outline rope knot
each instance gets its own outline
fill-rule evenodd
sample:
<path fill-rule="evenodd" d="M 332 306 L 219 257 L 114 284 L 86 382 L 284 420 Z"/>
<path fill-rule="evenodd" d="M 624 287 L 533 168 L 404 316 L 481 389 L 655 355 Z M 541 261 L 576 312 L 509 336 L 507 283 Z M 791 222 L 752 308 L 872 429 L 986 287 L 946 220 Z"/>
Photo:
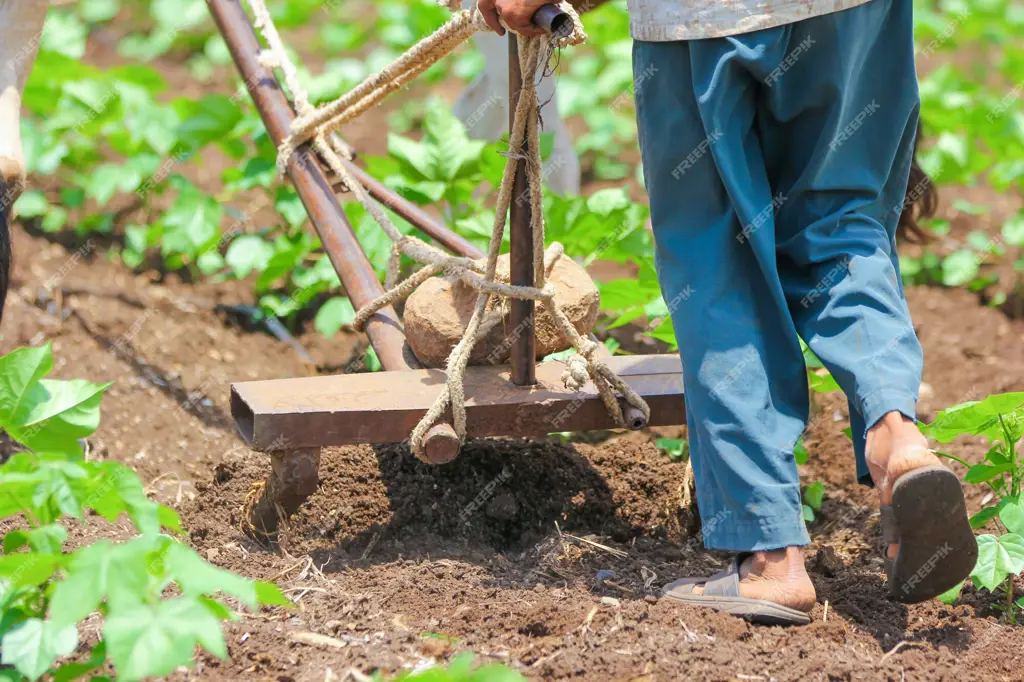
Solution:
<path fill-rule="evenodd" d="M 590 378 L 589 365 L 587 360 L 580 352 L 569 357 L 566 363 L 566 368 L 562 374 L 561 378 L 566 388 L 571 391 L 580 391 Z"/>

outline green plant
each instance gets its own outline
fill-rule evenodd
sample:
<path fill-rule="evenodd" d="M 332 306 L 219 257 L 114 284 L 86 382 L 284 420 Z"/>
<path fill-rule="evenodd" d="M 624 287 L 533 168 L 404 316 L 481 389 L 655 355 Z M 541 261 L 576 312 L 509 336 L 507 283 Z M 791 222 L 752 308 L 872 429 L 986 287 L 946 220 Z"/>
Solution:
<path fill-rule="evenodd" d="M 35 680 L 49 673 L 56 680 L 69 680 L 88 675 L 110 662 L 122 681 L 169 674 L 179 666 L 191 664 L 196 644 L 222 659 L 228 656 L 220 622 L 237 618 L 226 597 L 255 609 L 262 604 L 290 604 L 274 584 L 250 581 L 209 564 L 193 550 L 164 532 L 184 534 L 175 511 L 148 500 L 137 474 L 121 463 L 85 461 L 79 441 L 98 428 L 100 399 L 109 384 L 45 379 L 54 365 L 50 346 L 18 349 L 0 359 L 0 428 L 29 450 L 14 454 L 0 469 L 0 517 L 16 527 L 4 535 L 0 560 L 0 680 Z M 92 513 L 111 523 L 126 515 L 139 536 L 119 544 L 103 538 L 70 551 L 65 548 L 71 519 L 83 524 Z M 98 643 L 82 638 L 78 624 L 98 612 L 102 622 Z"/>
<path fill-rule="evenodd" d="M 802 512 L 804 520 L 809 523 L 814 521 L 816 517 L 816 513 L 820 512 L 825 494 L 826 490 L 824 483 L 821 481 L 817 481 L 806 486 L 803 492 L 803 497 Z"/>
<path fill-rule="evenodd" d="M 467 651 L 454 657 L 446 668 L 434 667 L 418 672 L 405 673 L 393 678 L 389 678 L 388 682 L 525 682 L 525 678 L 517 672 L 499 664 L 493 664 L 477 667 L 473 666 L 473 655 Z M 377 681 L 384 682 L 383 678 L 377 677 Z"/>
<path fill-rule="evenodd" d="M 657 447 L 665 451 L 665 453 L 672 461 L 680 461 L 689 457 L 689 448 L 687 439 L 669 438 L 659 438 L 656 442 Z"/>
<path fill-rule="evenodd" d="M 1006 617 L 1014 623 L 1016 619 L 1015 610 L 1024 607 L 1024 599 L 1015 600 L 1013 577 L 1024 572 L 1024 499 L 1021 492 L 1024 479 L 1024 455 L 1017 446 L 1024 434 L 1024 392 L 988 396 L 983 400 L 963 403 L 940 412 L 933 423 L 923 428 L 925 433 L 940 443 L 947 443 L 961 435 L 983 436 L 992 444 L 981 463 L 972 465 L 956 456 L 942 452 L 937 453 L 967 467 L 964 479 L 966 483 L 986 486 L 991 492 L 992 502 L 969 519 L 974 529 L 992 527 L 996 533 L 978 535 L 979 557 L 970 577 L 975 586 L 994 592 L 1003 591 L 1006 597 L 1005 603 Z M 959 594 L 962 584 L 942 596 L 943 600 L 951 603 Z"/>

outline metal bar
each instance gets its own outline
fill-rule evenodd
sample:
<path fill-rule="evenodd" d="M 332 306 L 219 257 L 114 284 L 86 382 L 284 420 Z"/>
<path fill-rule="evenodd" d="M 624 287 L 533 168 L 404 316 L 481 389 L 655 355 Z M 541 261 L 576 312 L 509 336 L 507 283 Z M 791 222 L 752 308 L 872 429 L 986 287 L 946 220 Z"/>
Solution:
<path fill-rule="evenodd" d="M 231 388 L 231 409 L 244 439 L 259 451 L 284 441 L 294 448 L 361 443 L 403 442 L 445 386 L 445 373 L 440 368 L 399 372 L 385 372 L 234 383 Z M 537 366 L 538 384 L 527 391 L 510 384 L 508 367 L 476 366 L 466 369 L 465 384 L 468 437 L 484 437 L 513 434 L 528 436 L 560 431 L 581 431 L 616 427 L 592 382 L 575 392 L 566 389 L 561 379 L 566 364 L 554 360 Z M 678 355 L 615 356 L 605 362 L 646 400 L 651 409 L 650 426 L 684 424 L 685 410 L 681 367 Z M 445 461 L 445 450 L 439 447 L 435 461 Z"/>
<path fill-rule="evenodd" d="M 365 187 L 370 195 L 443 246 L 457 255 L 473 258 L 483 258 L 485 253 L 467 240 L 436 220 L 421 207 L 404 198 L 351 161 L 343 159 L 346 169 L 353 175 L 354 179 Z"/>
<path fill-rule="evenodd" d="M 547 4 L 538 9 L 531 19 L 532 23 L 550 33 L 566 38 L 571 37 L 573 30 L 573 26 L 572 19 L 569 14 L 563 11 L 556 4 Z"/>
<path fill-rule="evenodd" d="M 513 285 L 533 287 L 534 283 L 534 248 L 531 227 L 530 188 L 526 174 L 525 161 L 516 165 L 510 209 L 510 280 Z M 512 299 L 510 306 L 510 327 L 515 335 L 510 354 L 513 382 L 519 386 L 536 384 L 536 342 L 534 325 L 535 305 L 533 300 Z M 522 77 L 519 58 L 517 37 L 510 31 L 508 35 L 509 75 L 509 128 L 511 132 L 522 86 Z M 524 140 L 523 153 L 527 149 Z"/>
<path fill-rule="evenodd" d="M 357 308 L 365 305 L 384 293 L 376 274 L 365 255 L 322 170 L 306 144 L 289 159 L 288 173 L 324 246 L 349 296 Z M 294 114 L 275 76 L 260 64 L 258 58 L 261 48 L 247 16 L 237 0 L 208 0 L 209 7 L 274 144 L 279 144 L 288 134 Z M 369 320 L 366 331 L 383 367 L 389 370 L 399 370 L 411 368 L 404 352 L 405 336 L 394 309 L 389 306 L 380 311 Z"/>

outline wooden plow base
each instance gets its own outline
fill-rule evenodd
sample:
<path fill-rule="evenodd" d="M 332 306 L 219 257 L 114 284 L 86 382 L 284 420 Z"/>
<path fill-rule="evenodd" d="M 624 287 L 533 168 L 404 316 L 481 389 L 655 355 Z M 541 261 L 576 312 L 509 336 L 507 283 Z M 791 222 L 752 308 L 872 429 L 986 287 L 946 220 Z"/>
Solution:
<path fill-rule="evenodd" d="M 408 347 L 403 329 L 390 305 L 371 317 L 366 332 L 383 366 L 384 372 L 237 383 L 231 386 L 231 410 L 243 438 L 255 450 L 270 453 L 271 469 L 258 497 L 247 503 L 247 533 L 272 540 L 283 518 L 295 512 L 317 488 L 321 446 L 403 442 L 442 390 L 446 378 L 442 370 L 421 369 Z M 512 435 L 533 436 L 549 433 L 607 429 L 616 426 L 591 382 L 575 393 L 566 389 L 561 380 L 564 362 L 533 363 L 533 333 L 513 339 L 511 366 L 468 367 L 465 376 L 468 437 Z M 336 197 L 335 189 L 307 143 L 289 161 L 287 172 L 353 304 L 360 309 L 384 292 Z M 208 0 L 208 5 L 273 143 L 279 146 L 288 133 L 295 114 L 274 74 L 259 63 L 260 44 L 239 0 Z M 649 420 L 620 400 L 628 428 L 685 423 L 685 410 L 680 362 L 677 354 L 604 358 L 607 362 L 652 408 Z M 477 248 L 348 161 L 349 169 L 373 196 L 455 254 L 475 258 L 484 256 Z M 532 239 L 529 212 L 513 204 L 510 221 L 513 283 L 532 286 Z M 433 463 L 444 463 L 456 458 L 461 444 L 451 424 L 440 420 L 424 437 L 424 456 Z M 509 39 L 512 111 L 521 83 L 514 35 Z M 512 301 L 523 328 L 532 329 L 533 303 Z M 534 19 L 551 31 L 560 20 L 558 9 L 549 6 Z M 524 177 L 517 178 L 516 195 L 525 190 Z"/>

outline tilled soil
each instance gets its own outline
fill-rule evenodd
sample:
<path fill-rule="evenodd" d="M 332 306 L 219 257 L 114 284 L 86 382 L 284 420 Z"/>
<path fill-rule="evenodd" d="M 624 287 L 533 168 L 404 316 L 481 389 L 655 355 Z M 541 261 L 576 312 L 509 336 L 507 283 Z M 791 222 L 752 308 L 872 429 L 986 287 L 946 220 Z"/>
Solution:
<path fill-rule="evenodd" d="M 214 307 L 251 302 L 251 282 L 185 283 L 136 275 L 106 259 L 105 246 L 60 245 L 16 229 L 14 281 L 2 331 L 3 350 L 53 340 L 57 377 L 115 382 L 103 401 L 103 424 L 89 443 L 89 457 L 123 461 L 137 470 L 154 497 L 179 509 L 193 546 L 212 562 L 254 578 L 276 580 L 296 603 L 296 609 L 266 609 L 227 626 L 230 659 L 222 662 L 200 654 L 195 669 L 175 675 L 181 679 L 313 681 L 356 679 L 349 670 L 392 672 L 446 660 L 461 650 L 514 667 L 531 680 L 637 681 L 695 680 L 1024 680 L 1024 627 L 1004 623 L 990 594 L 968 589 L 957 605 L 901 605 L 885 599 L 875 494 L 855 482 L 844 398 L 820 395 L 805 442 L 811 454 L 805 477 L 828 485 L 824 509 L 810 529 L 809 568 L 819 596 L 811 625 L 801 628 L 754 627 L 731 617 L 657 600 L 659 586 L 676 577 L 717 571 L 727 557 L 704 552 L 694 514 L 685 505 L 685 464 L 670 461 L 653 445 L 658 435 L 681 436 L 681 428 L 648 433 L 588 435 L 586 443 L 500 439 L 469 443 L 455 463 L 441 467 L 424 466 L 400 446 L 331 448 L 323 451 L 320 489 L 289 523 L 276 548 L 254 543 L 240 531 L 242 501 L 269 468 L 266 456 L 249 451 L 236 435 L 227 400 L 229 382 L 331 373 L 362 354 L 366 337 L 344 333 L 328 341 L 308 331 L 297 338 L 316 363 L 311 367 L 291 348 L 267 334 L 240 330 Z M 927 420 L 943 407 L 992 393 L 1024 389 L 1024 322 L 980 306 L 977 294 L 916 287 L 907 296 L 927 358 L 919 412 Z M 383 139 L 374 125 L 355 125 L 345 135 L 365 152 L 381 152 Z M 93 523 L 72 533 L 72 545 L 103 535 L 123 540 L 128 529 Z M 988 447 L 965 437 L 948 448 L 959 457 L 977 462 Z M 161 63 L 177 86 L 193 87 L 185 69 Z M 213 158 L 195 181 L 215 186 L 219 171 Z M 89 58 L 102 63 L 112 41 L 97 41 Z M 967 490 L 973 508 L 981 504 L 982 490 Z M 311 645 L 308 632 L 327 637 Z M 981 227 L 995 233 L 1002 220 Z"/>
<path fill-rule="evenodd" d="M 133 275 L 97 254 L 72 263 L 68 249 L 17 231 L 15 285 L 4 326 L 6 348 L 52 338 L 58 363 L 54 375 L 115 382 L 103 403 L 103 424 L 90 442 L 90 457 L 117 459 L 135 466 L 155 497 L 180 509 L 194 546 L 213 562 L 252 577 L 276 580 L 298 604 L 293 610 L 266 610 L 228 626 L 231 659 L 222 663 L 202 654 L 195 669 L 179 676 L 237 680 L 344 680 L 348 669 L 394 671 L 441 661 L 464 649 L 515 667 L 530 679 L 547 680 L 1024 680 L 1024 629 L 1002 622 L 991 595 L 970 589 L 956 606 L 897 604 L 885 599 L 874 494 L 853 482 L 852 453 L 840 429 L 847 425 L 845 403 L 838 395 L 821 398 L 808 434 L 807 480 L 824 480 L 829 488 L 823 510 L 813 525 L 809 562 L 819 599 L 812 626 L 791 629 L 755 627 L 730 617 L 658 601 L 658 587 L 677 576 L 715 571 L 726 557 L 704 553 L 691 511 L 683 507 L 685 465 L 668 460 L 653 444 L 658 435 L 679 436 L 681 429 L 587 437 L 588 443 L 505 439 L 472 442 L 454 463 L 440 468 L 421 464 L 402 446 L 329 448 L 323 452 L 321 488 L 290 522 L 277 548 L 262 547 L 239 531 L 242 500 L 268 469 L 265 456 L 247 450 L 235 435 L 227 402 L 229 381 L 304 375 L 314 371 L 293 350 L 269 335 L 238 330 L 213 310 L 214 303 L 244 297 L 245 285 L 186 285 Z M 915 288 L 908 295 L 927 359 L 920 409 L 924 419 L 948 404 L 1021 387 L 1024 374 L 1024 323 L 980 306 L 969 292 Z M 328 342 L 310 333 L 299 337 L 322 371 L 332 371 L 360 353 L 365 340 L 346 333 Z M 983 456 L 985 444 L 967 439 L 950 446 L 954 454 L 974 461 Z M 40 296 L 38 289 L 58 272 L 60 296 Z M 330 644 L 312 645 L 298 641 L 307 632 L 328 636 Z M 92 523 L 75 541 L 110 532 Z"/>

